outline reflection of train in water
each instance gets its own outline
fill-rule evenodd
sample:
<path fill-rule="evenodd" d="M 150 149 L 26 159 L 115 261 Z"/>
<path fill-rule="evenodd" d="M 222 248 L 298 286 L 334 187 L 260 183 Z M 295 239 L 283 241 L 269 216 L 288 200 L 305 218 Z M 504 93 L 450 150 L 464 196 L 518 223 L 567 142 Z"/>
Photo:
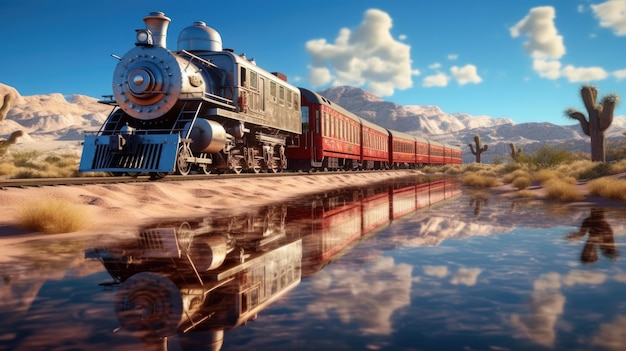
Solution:
<path fill-rule="evenodd" d="M 334 191 L 306 199 L 296 205 L 280 205 L 268 206 L 252 213 L 221 219 L 208 218 L 178 223 L 161 223 L 142 230 L 137 239 L 108 248 L 92 249 L 86 253 L 87 258 L 99 259 L 114 280 L 107 285 L 119 286 L 115 300 L 115 310 L 122 329 L 140 333 L 144 342 L 150 343 L 177 342 L 182 346 L 198 343 L 220 349 L 224 331 L 241 325 L 255 318 L 260 311 L 298 285 L 302 277 L 311 276 L 394 220 L 460 193 L 459 184 L 448 180 L 421 184 L 395 182 L 366 189 Z"/>
<path fill-rule="evenodd" d="M 101 171 L 116 174 L 148 172 L 155 178 L 173 172 L 185 175 L 193 171 L 203 173 L 219 172 L 264 171 L 277 172 L 289 167 L 293 169 L 367 169 L 410 168 L 430 164 L 462 163 L 460 148 L 385 129 L 361 118 L 309 90 L 297 88 L 289 83 L 283 74 L 269 72 L 256 65 L 254 61 L 223 47 L 220 34 L 202 22 L 196 22 L 179 33 L 176 52 L 166 49 L 167 29 L 171 20 L 160 12 L 154 12 L 144 18 L 146 29 L 137 30 L 135 47 L 120 58 L 113 75 L 113 95 L 103 102 L 115 107 L 95 135 L 86 136 L 79 170 L 83 172 Z"/>

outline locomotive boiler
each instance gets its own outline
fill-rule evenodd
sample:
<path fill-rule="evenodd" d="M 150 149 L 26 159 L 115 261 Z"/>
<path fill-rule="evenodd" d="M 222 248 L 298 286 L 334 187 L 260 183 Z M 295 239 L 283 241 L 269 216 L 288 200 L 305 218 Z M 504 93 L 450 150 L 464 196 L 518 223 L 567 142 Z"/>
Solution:
<path fill-rule="evenodd" d="M 199 20 L 179 33 L 176 52 L 166 48 L 167 29 L 171 20 L 161 12 L 153 12 L 144 18 L 146 29 L 137 29 L 135 47 L 121 57 L 114 71 L 112 82 L 113 94 L 100 101 L 113 106 L 113 110 L 97 132 L 86 135 L 79 170 L 83 172 L 105 172 L 117 175 L 147 173 L 156 178 L 172 172 L 185 175 L 193 171 L 204 173 L 219 172 L 264 171 L 277 172 L 287 167 L 285 149 L 293 135 L 301 134 L 300 90 L 286 82 L 286 77 L 279 73 L 271 73 L 257 66 L 255 61 L 223 48 L 220 34 Z"/>

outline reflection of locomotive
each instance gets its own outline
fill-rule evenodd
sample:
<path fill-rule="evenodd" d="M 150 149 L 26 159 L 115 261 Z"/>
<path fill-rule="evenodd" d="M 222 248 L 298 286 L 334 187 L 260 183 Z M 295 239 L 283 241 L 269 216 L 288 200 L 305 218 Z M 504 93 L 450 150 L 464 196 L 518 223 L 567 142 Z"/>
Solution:
<path fill-rule="evenodd" d="M 154 12 L 144 18 L 146 29 L 137 30 L 135 47 L 119 59 L 113 78 L 113 95 L 103 102 L 115 107 L 98 132 L 85 138 L 80 170 L 84 172 L 101 171 L 117 174 L 149 172 L 155 178 L 173 171 L 185 175 L 193 170 L 203 173 L 230 171 L 276 172 L 287 168 L 287 158 L 291 156 L 290 167 L 303 169 L 318 168 L 339 169 L 413 167 L 424 164 L 461 163 L 460 148 L 419 139 L 402 133 L 389 131 L 362 119 L 306 89 L 299 89 L 287 83 L 285 76 L 279 73 L 270 73 L 257 66 L 254 61 L 223 48 L 220 34 L 202 22 L 196 22 L 179 33 L 177 52 L 166 49 L 166 34 L 170 19 L 160 12 Z"/>
<path fill-rule="evenodd" d="M 405 215 L 456 195 L 460 192 L 457 182 L 442 181 L 418 184 L 407 182 L 384 184 L 367 189 L 356 189 L 333 191 L 306 199 L 294 205 L 271 205 L 250 213 L 219 219 L 208 218 L 177 223 L 160 223 L 142 230 L 138 239 L 103 249 L 93 249 L 87 252 L 86 257 L 99 259 L 114 280 L 113 285 L 119 286 L 115 300 L 115 308 L 118 319 L 124 330 L 138 332 L 146 343 L 157 343 L 165 337 L 168 343 L 178 342 L 192 348 L 199 343 L 219 349 L 222 343 L 224 330 L 234 328 L 254 319 L 258 313 L 299 284 L 300 280 L 313 275 L 391 222 Z"/>

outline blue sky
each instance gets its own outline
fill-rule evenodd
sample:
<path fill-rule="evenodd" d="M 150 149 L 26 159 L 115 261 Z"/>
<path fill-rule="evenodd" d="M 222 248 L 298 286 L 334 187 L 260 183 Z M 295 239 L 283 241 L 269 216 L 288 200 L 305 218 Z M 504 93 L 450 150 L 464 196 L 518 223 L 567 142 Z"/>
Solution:
<path fill-rule="evenodd" d="M 0 57 L 0 82 L 14 87 L 23 95 L 55 93 L 88 95 L 96 98 L 111 93 L 111 77 L 117 61 L 110 54 L 122 55 L 134 46 L 134 29 L 143 28 L 143 17 L 152 11 L 161 11 L 171 18 L 167 42 L 168 48 L 175 50 L 179 31 L 200 19 L 221 33 L 224 47 L 256 59 L 258 65 L 270 71 L 282 71 L 294 85 L 319 90 L 335 85 L 358 86 L 386 99 L 403 105 L 437 105 L 445 112 L 510 118 L 517 122 L 549 122 L 557 124 L 575 124 L 562 115 L 569 106 L 585 111 L 578 92 L 583 83 L 598 86 L 600 96 L 615 92 L 626 100 L 626 0 L 557 0 L 553 1 L 459 0 L 440 1 L 378 0 L 321 0 L 315 1 L 281 0 L 222 2 L 199 0 L 111 0 L 94 2 L 81 0 L 1 0 L 0 38 L 3 53 Z M 626 103 L 616 108 L 616 115 L 626 115 Z M 218 7 L 219 2 L 229 6 Z"/>

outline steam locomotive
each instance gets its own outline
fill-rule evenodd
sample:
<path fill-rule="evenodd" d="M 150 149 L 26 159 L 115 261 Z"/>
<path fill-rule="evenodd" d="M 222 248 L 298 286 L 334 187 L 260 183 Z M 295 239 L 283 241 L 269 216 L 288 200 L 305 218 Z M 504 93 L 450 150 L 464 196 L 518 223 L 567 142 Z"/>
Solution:
<path fill-rule="evenodd" d="M 171 20 L 161 12 L 153 12 L 144 18 L 146 29 L 137 29 L 135 47 L 121 57 L 114 71 L 112 85 L 113 93 L 100 101 L 114 108 L 98 131 L 85 136 L 83 151 L 79 168 L 80 172 L 106 172 L 114 175 L 148 173 L 155 179 L 173 172 L 178 174 L 224 172 L 277 172 L 287 169 L 383 169 L 397 167 L 412 167 L 435 163 L 461 163 L 460 148 L 428 141 L 384 129 L 364 120 L 313 92 L 289 84 L 285 75 L 278 72 L 271 73 L 257 66 L 254 61 L 223 47 L 220 34 L 199 20 L 179 33 L 176 52 L 166 49 L 167 29 Z M 430 158 L 431 144 L 434 158 Z"/>

